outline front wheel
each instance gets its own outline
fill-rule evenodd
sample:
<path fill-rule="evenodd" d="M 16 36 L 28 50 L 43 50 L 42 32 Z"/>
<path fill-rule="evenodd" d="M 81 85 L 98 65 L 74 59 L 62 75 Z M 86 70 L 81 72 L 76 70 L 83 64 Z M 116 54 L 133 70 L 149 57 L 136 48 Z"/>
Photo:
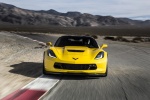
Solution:
<path fill-rule="evenodd" d="M 44 75 L 48 75 L 48 74 L 45 69 L 44 59 L 45 57 L 43 53 L 43 63 L 42 72 Z"/>
<path fill-rule="evenodd" d="M 107 65 L 106 72 L 101 76 L 103 77 L 107 77 L 108 73 L 108 67 Z"/>
<path fill-rule="evenodd" d="M 44 75 L 48 75 L 45 69 L 44 63 L 44 59 L 43 61 L 43 66 L 42 71 Z"/>

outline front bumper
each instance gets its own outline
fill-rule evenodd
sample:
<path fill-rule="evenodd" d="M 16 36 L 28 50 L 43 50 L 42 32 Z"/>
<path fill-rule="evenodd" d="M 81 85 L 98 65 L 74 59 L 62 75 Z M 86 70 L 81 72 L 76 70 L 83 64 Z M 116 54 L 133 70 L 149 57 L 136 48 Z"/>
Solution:
<path fill-rule="evenodd" d="M 79 74 L 84 75 L 82 74 L 87 75 L 102 75 L 106 73 L 107 67 L 107 59 L 105 58 L 99 60 L 87 61 L 80 63 L 82 62 L 76 62 L 66 61 L 62 61 L 58 59 L 54 58 L 51 58 L 46 55 L 45 54 L 44 63 L 44 68 L 47 73 L 60 74 L 60 73 L 65 74 L 77 74 L 81 75 Z M 65 66 L 62 67 L 64 64 L 68 66 Z M 92 67 L 87 66 L 89 65 Z M 86 66 L 81 66 L 84 65 Z M 80 66 L 81 68 L 78 67 Z M 59 66 L 55 66 L 57 65 Z M 59 65 L 61 65 L 60 67 Z"/>
<path fill-rule="evenodd" d="M 95 76 L 93 77 L 98 76 L 99 77 L 100 76 L 104 76 L 106 74 L 104 73 L 79 73 L 65 72 L 54 72 L 46 71 L 46 74 L 61 75 L 73 75 L 86 76 L 92 76 L 90 77 Z"/>

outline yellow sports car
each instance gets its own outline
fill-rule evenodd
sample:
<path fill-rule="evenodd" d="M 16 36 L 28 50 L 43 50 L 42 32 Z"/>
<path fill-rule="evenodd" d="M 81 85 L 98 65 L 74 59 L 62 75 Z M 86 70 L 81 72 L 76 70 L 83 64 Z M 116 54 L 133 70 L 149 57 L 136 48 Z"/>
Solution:
<path fill-rule="evenodd" d="M 94 38 L 87 36 L 60 36 L 54 45 L 53 46 L 51 42 L 48 42 L 47 45 L 51 47 L 45 51 L 44 50 L 43 67 L 43 74 L 81 74 L 99 76 L 107 76 L 108 71 L 107 62 L 107 56 L 108 56 L 107 52 L 102 49 L 108 46 L 105 44 L 104 44 L 100 47 L 97 43 Z"/>

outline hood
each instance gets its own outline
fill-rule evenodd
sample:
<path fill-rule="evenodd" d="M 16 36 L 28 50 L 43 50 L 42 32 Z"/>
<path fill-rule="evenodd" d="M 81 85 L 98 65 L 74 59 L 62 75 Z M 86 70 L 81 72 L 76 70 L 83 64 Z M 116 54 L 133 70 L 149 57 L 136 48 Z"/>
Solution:
<path fill-rule="evenodd" d="M 93 59 L 94 57 L 95 59 L 95 57 L 98 53 L 99 52 L 99 48 L 95 49 L 96 48 L 91 48 L 80 46 L 67 46 L 63 47 L 54 47 L 53 50 L 56 54 L 59 59 L 65 61 L 70 61 L 79 62 L 83 62 L 87 61 L 86 62 Z"/>

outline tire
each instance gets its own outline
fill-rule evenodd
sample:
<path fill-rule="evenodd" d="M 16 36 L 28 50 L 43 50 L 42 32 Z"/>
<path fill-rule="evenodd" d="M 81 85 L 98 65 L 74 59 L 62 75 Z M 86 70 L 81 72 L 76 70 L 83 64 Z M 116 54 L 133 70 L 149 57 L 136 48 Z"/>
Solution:
<path fill-rule="evenodd" d="M 107 66 L 106 72 L 103 74 L 91 76 L 94 77 L 107 77 L 108 73 L 108 68 Z"/>
<path fill-rule="evenodd" d="M 42 71 L 44 75 L 48 75 L 48 74 L 45 69 L 44 58 L 45 58 L 43 53 L 43 66 Z"/>
<path fill-rule="evenodd" d="M 107 77 L 108 73 L 108 65 L 106 71 L 102 76 L 103 77 Z"/>
<path fill-rule="evenodd" d="M 44 61 L 43 64 L 43 66 L 42 71 L 44 75 L 48 75 L 48 74 L 45 69 L 44 65 Z"/>

